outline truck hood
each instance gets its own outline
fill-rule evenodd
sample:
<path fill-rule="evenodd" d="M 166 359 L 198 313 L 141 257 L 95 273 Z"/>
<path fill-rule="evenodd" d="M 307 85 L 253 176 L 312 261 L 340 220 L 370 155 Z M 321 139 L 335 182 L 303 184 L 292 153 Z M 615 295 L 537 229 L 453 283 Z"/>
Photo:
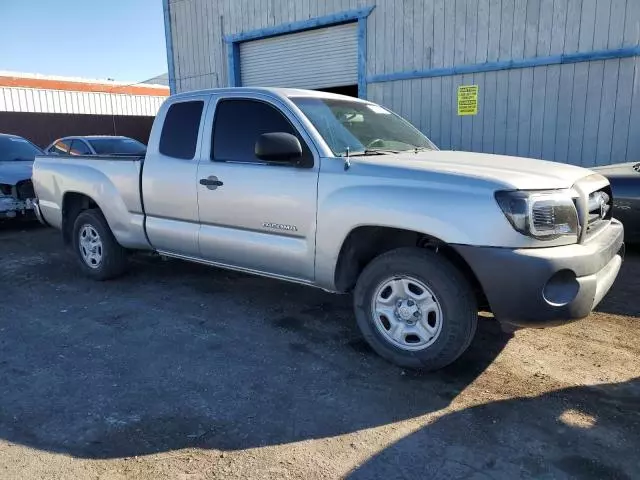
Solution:
<path fill-rule="evenodd" d="M 519 189 L 526 190 L 570 188 L 580 179 L 593 174 L 593 172 L 580 167 L 553 162 L 517 157 L 479 153 L 452 151 L 422 151 L 416 153 L 412 151 L 395 154 L 361 157 L 366 163 L 382 165 L 396 169 L 406 169 L 465 177 L 495 184 L 496 188 L 505 189 Z"/>
<path fill-rule="evenodd" d="M 615 177 L 621 177 L 640 178 L 640 163 L 636 162 L 630 162 L 626 163 L 615 164 L 606 166 L 591 168 L 596 172 L 610 178 Z"/>
<path fill-rule="evenodd" d="M 25 180 L 30 179 L 32 175 L 32 171 L 33 161 L 0 161 L 0 184 L 16 185 L 19 182 Z"/>

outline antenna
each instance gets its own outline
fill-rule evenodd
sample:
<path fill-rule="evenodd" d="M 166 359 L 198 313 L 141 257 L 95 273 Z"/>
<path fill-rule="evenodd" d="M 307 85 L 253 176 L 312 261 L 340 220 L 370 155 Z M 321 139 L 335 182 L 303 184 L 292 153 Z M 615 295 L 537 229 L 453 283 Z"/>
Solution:
<path fill-rule="evenodd" d="M 351 167 L 350 156 L 350 148 L 348 145 L 346 148 L 346 151 L 344 155 L 345 159 L 344 166 L 344 170 L 346 171 Z"/>

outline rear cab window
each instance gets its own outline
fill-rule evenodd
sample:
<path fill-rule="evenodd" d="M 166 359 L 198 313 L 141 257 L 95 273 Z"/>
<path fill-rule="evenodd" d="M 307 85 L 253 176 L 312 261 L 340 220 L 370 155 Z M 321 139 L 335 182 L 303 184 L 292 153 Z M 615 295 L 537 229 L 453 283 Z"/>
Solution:
<path fill-rule="evenodd" d="M 199 130 L 204 104 L 202 100 L 195 101 L 185 101 L 172 104 L 167 111 L 161 133 L 159 148 L 160 154 L 179 159 L 190 160 L 194 158 L 196 152 Z"/>

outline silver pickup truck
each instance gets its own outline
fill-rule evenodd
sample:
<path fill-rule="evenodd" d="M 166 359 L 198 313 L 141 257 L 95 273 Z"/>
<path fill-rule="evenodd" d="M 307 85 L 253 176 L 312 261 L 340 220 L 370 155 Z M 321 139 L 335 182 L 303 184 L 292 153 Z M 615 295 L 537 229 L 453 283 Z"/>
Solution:
<path fill-rule="evenodd" d="M 371 102 L 333 94 L 291 89 L 251 89 L 235 88 L 190 92 L 169 97 L 157 114 L 145 158 L 37 156 L 34 167 L 35 210 L 43 222 L 61 230 L 65 242 L 71 245 L 85 273 L 98 280 L 110 279 L 125 272 L 128 251 L 153 250 L 162 255 L 314 286 L 336 293 L 353 292 L 355 316 L 365 338 L 380 355 L 401 366 L 437 370 L 463 354 L 475 334 L 478 310 L 490 310 L 499 321 L 516 326 L 544 327 L 586 317 L 609 290 L 619 271 L 624 254 L 622 225 L 612 217 L 612 195 L 609 183 L 603 176 L 569 165 L 487 154 L 439 151 L 422 133 L 394 113 Z"/>

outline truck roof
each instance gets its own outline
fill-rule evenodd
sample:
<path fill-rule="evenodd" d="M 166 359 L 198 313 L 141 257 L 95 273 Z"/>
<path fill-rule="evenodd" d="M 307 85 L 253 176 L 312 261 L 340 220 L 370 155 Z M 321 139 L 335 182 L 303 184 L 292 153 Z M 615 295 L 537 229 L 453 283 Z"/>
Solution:
<path fill-rule="evenodd" d="M 309 97 L 322 98 L 345 99 L 367 103 L 367 101 L 354 97 L 321 91 L 291 88 L 269 87 L 230 87 L 226 88 L 220 88 L 196 90 L 192 91 L 175 94 L 170 98 L 183 98 L 196 95 L 207 94 L 232 93 L 236 92 L 251 93 L 265 93 L 270 94 L 276 97 L 286 98 L 295 97 Z"/>

